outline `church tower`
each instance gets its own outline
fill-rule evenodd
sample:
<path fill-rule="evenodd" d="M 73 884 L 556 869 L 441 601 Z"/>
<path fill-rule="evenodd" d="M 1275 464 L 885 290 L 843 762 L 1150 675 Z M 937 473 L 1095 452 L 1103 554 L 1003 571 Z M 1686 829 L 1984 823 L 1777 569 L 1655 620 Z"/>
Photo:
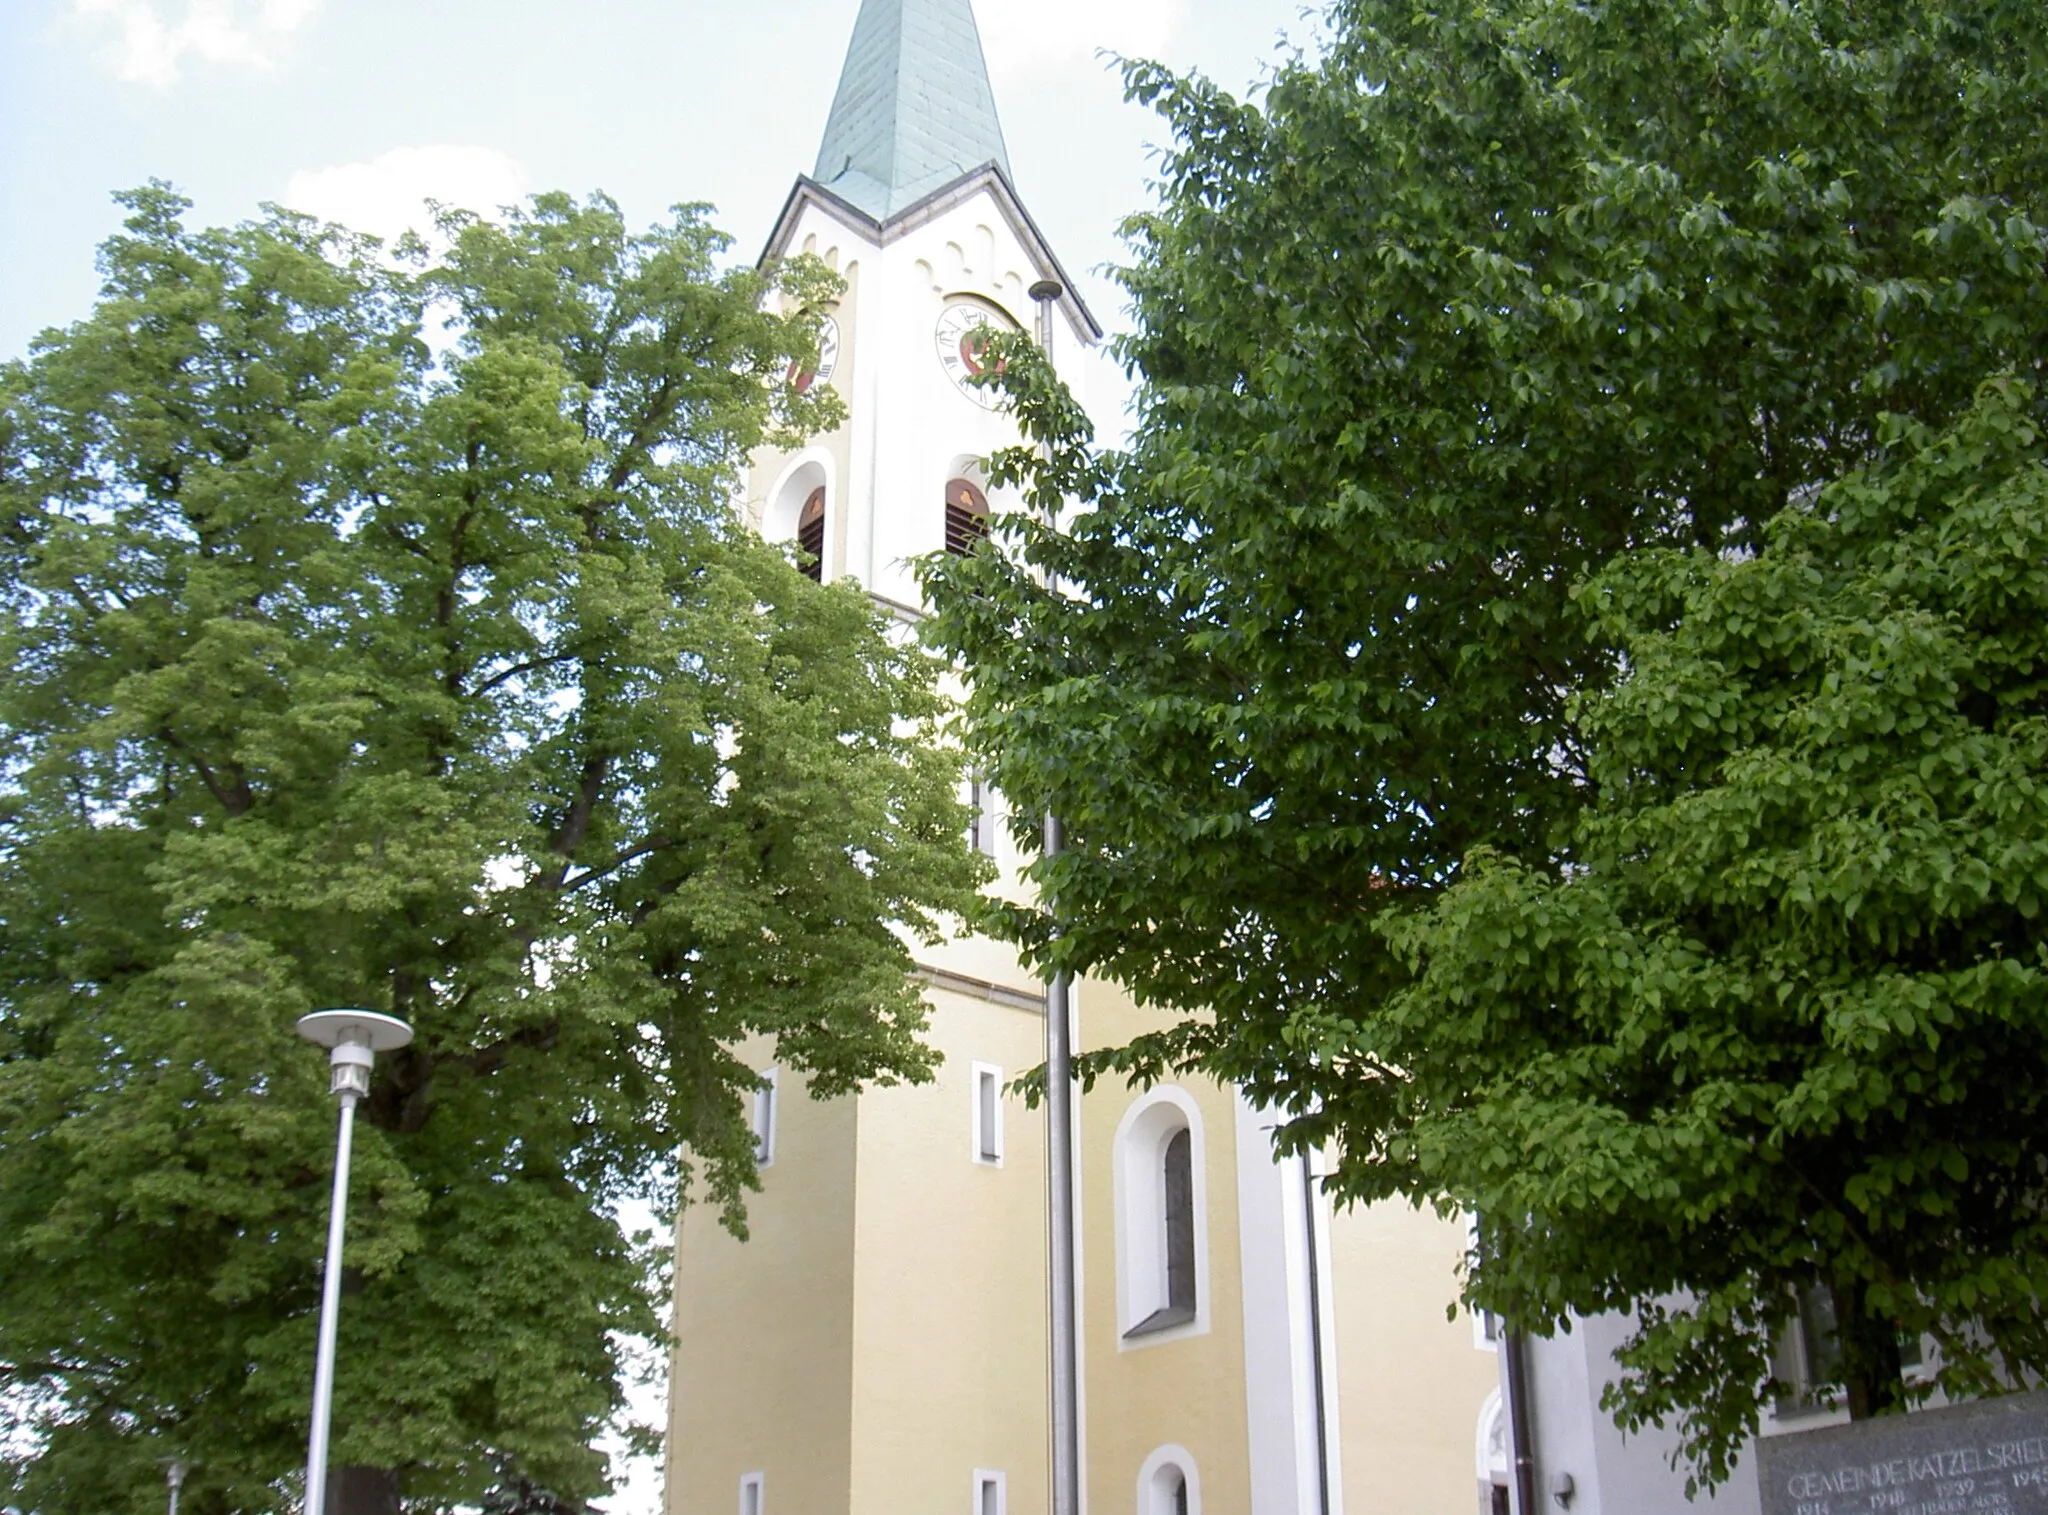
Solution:
<path fill-rule="evenodd" d="M 1045 1057 L 1044 989 L 1006 947 L 967 937 L 917 952 L 940 1068 L 935 1083 L 814 1102 L 766 1042 L 737 1049 L 764 1077 L 753 1111 L 763 1187 L 749 1202 L 750 1240 L 736 1242 L 705 1209 L 685 1211 L 677 1235 L 666 1515 L 1036 1515 L 1048 1509 L 1046 1117 L 1003 1094 L 1007 1083 Z M 1494 1348 L 1468 1321 L 1447 1321 L 1465 1236 L 1457 1224 L 1396 1207 L 1332 1216 L 1305 1164 L 1274 1159 L 1271 1118 L 1233 1090 L 1193 1078 L 1140 1091 L 1103 1079 L 1078 1104 L 1075 1166 L 1083 1509 L 1100 1515 L 1395 1515 L 1493 1510 Z M 1077 395 L 1099 330 L 1014 188 L 970 0 L 862 0 L 814 171 L 795 182 L 763 257 L 815 254 L 843 278 L 816 370 L 791 382 L 833 385 L 846 403 L 846 423 L 794 451 L 762 450 L 745 478 L 743 511 L 767 539 L 795 543 L 821 580 L 851 579 L 906 622 L 920 615 L 910 561 L 938 549 L 970 550 L 993 503 L 980 460 L 1019 439 L 994 395 L 971 384 L 988 328 L 1036 330 Z M 1084 980 L 1073 987 L 1080 1047 L 1119 1045 L 1159 1023 L 1114 985 Z M 992 795 L 976 793 L 971 837 L 1014 888 L 1018 864 Z"/>
<path fill-rule="evenodd" d="M 944 1057 L 936 1083 L 813 1102 L 767 1044 L 740 1049 L 771 1083 L 754 1108 L 764 1189 L 749 1200 L 749 1241 L 735 1242 L 704 1209 L 686 1211 L 679 1228 L 667 1488 L 670 1515 L 894 1515 L 923 1510 L 1005 1515 L 1046 1509 L 1046 1257 L 1043 1117 L 1003 1094 L 1005 1084 L 1043 1059 L 1043 989 L 1005 948 L 967 938 L 918 953 L 931 1011 L 927 1039 Z M 743 510 L 766 539 L 798 543 L 821 580 L 852 579 L 905 620 L 918 614 L 911 559 L 946 547 L 971 548 L 991 503 L 980 460 L 1019 439 L 993 394 L 970 383 L 988 329 L 1049 330 L 1053 360 L 1075 390 L 1099 329 L 1016 193 L 970 0 L 862 0 L 813 173 L 797 179 L 766 244 L 764 261 L 812 253 L 845 281 L 828 318 L 818 370 L 792 382 L 836 386 L 848 420 L 795 451 L 765 449 L 751 461 Z M 1009 873 L 1018 863 L 985 795 L 972 840 Z"/>
<path fill-rule="evenodd" d="M 1034 291 L 1054 288 L 1052 352 L 1062 375 L 1078 390 L 1081 356 L 1102 334 L 1016 194 L 970 0 L 863 0 L 813 173 L 797 180 L 769 240 L 763 259 L 814 253 L 846 280 L 844 295 L 829 315 L 820 369 L 798 381 L 834 383 L 848 404 L 849 424 L 794 454 L 770 452 L 757 457 L 748 482 L 748 514 L 768 539 L 801 541 L 827 580 L 851 576 L 885 601 L 909 607 L 917 597 L 907 562 L 949 543 L 960 547 L 987 507 L 976 460 L 1017 439 L 992 393 L 969 384 L 985 329 L 1036 329 Z"/>

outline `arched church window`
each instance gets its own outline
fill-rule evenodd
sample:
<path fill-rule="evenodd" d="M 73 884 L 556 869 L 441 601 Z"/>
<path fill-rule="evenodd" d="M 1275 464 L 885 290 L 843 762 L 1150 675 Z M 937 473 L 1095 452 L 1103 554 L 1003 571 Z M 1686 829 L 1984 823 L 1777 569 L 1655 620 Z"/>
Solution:
<path fill-rule="evenodd" d="M 1184 1125 L 1168 1141 L 1163 1154 L 1164 1242 L 1166 1261 L 1166 1303 L 1161 1313 L 1177 1324 L 1194 1318 L 1196 1299 L 1194 1221 L 1191 1133 Z"/>
<path fill-rule="evenodd" d="M 987 533 L 988 502 L 982 490 L 968 479 L 956 477 L 947 483 L 945 495 L 945 545 L 947 552 L 958 555 L 970 555 Z"/>
<path fill-rule="evenodd" d="M 825 490 L 822 486 L 812 491 L 800 513 L 797 531 L 797 540 L 801 555 L 800 566 L 802 572 L 815 581 L 822 582 L 825 541 Z"/>
<path fill-rule="evenodd" d="M 1115 1204 L 1118 1230 L 1119 1316 L 1124 1340 L 1135 1342 L 1202 1321 L 1204 1286 L 1201 1132 L 1195 1103 L 1176 1087 L 1160 1086 L 1135 1102 L 1120 1124 L 1115 1141 Z"/>
<path fill-rule="evenodd" d="M 1200 1515 L 1201 1505 L 1200 1486 L 1193 1459 L 1183 1446 L 1169 1445 L 1158 1448 L 1147 1457 L 1140 1472 L 1138 1494 L 1138 1515 Z"/>
<path fill-rule="evenodd" d="M 1501 1393 L 1497 1387 L 1490 1393 L 1481 1410 L 1477 1426 L 1476 1447 L 1477 1476 L 1488 1515 L 1511 1515 L 1509 1500 L 1510 1460 L 1507 1444 L 1507 1429 Z"/>

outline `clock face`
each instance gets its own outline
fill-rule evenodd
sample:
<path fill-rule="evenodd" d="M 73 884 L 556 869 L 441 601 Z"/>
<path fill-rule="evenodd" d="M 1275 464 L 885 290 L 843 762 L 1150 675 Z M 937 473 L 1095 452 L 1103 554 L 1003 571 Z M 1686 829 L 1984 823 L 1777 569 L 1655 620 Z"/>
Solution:
<path fill-rule="evenodd" d="M 840 334 L 835 320 L 829 315 L 821 317 L 819 332 L 819 357 L 814 367 L 805 369 L 792 362 L 787 375 L 788 382 L 800 394 L 805 394 L 817 383 L 829 383 L 835 370 L 839 349 Z"/>
<path fill-rule="evenodd" d="M 995 409 L 1001 398 L 995 390 L 972 382 L 990 366 L 982 357 L 988 338 L 998 332 L 1018 329 L 1013 322 L 992 308 L 972 301 L 958 301 L 948 304 L 940 315 L 934 334 L 939 361 L 956 386 L 983 409 Z"/>

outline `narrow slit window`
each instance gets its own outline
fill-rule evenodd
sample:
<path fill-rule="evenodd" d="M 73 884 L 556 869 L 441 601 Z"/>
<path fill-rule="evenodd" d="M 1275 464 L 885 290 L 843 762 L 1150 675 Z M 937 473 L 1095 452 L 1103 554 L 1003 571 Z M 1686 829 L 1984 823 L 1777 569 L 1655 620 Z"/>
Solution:
<path fill-rule="evenodd" d="M 1005 1479 L 1003 1473 L 977 1470 L 975 1474 L 975 1494 L 972 1515 L 1006 1515 L 1006 1500 Z"/>
<path fill-rule="evenodd" d="M 945 494 L 945 547 L 947 552 L 956 555 L 971 555 L 987 535 L 989 506 L 983 491 L 967 478 L 954 478 L 947 484 Z"/>
<path fill-rule="evenodd" d="M 1193 1318 L 1196 1303 L 1195 1250 L 1191 1133 L 1183 1126 L 1167 1143 L 1164 1155 L 1165 1242 L 1167 1285 L 1167 1310 L 1184 1320 Z"/>
<path fill-rule="evenodd" d="M 1002 1119 L 1001 1096 L 1002 1073 L 999 1067 L 976 1063 L 973 1070 L 974 1086 L 974 1132 L 976 1161 L 995 1165 L 1002 1160 Z"/>
<path fill-rule="evenodd" d="M 1141 1475 L 1138 1505 L 1141 1515 L 1198 1515 L 1200 1508 L 1199 1487 L 1188 1466 L 1175 1458 L 1161 1459 L 1159 1452 L 1147 1460 L 1148 1471 Z"/>
<path fill-rule="evenodd" d="M 776 1124 L 779 1069 L 771 1065 L 760 1077 L 754 1096 L 752 1131 L 757 1166 L 766 1167 L 772 1163 L 775 1152 Z"/>
<path fill-rule="evenodd" d="M 800 553 L 800 570 L 814 581 L 822 582 L 825 545 L 825 488 L 819 487 L 811 493 L 800 513 L 797 531 L 797 540 Z"/>
<path fill-rule="evenodd" d="M 995 817 L 993 813 L 992 792 L 979 774 L 969 774 L 967 801 L 969 812 L 968 839 L 972 849 L 990 857 L 995 856 Z"/>
<path fill-rule="evenodd" d="M 764 1515 L 763 1473 L 755 1472 L 743 1476 L 740 1483 L 739 1500 L 739 1515 Z"/>
<path fill-rule="evenodd" d="M 1118 1216 L 1118 1313 L 1126 1342 L 1193 1324 L 1206 1330 L 1203 1314 L 1204 1268 L 1198 1133 L 1193 1110 L 1157 1091 L 1137 1102 L 1121 1124 L 1116 1139 L 1116 1201 Z M 1163 1483 L 1156 1496 L 1165 1499 Z"/>

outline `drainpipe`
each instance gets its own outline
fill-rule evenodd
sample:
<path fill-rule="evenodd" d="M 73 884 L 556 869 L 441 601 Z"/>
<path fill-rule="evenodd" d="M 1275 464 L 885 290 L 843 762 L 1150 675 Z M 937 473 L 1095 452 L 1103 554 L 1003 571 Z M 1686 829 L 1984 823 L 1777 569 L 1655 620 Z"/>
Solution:
<path fill-rule="evenodd" d="M 1525 1357 L 1527 1339 L 1519 1329 L 1506 1328 L 1502 1334 L 1502 1347 L 1508 1396 L 1509 1426 L 1517 1515 L 1538 1515 L 1535 1460 L 1530 1425 L 1530 1397 Z"/>
<path fill-rule="evenodd" d="M 1323 1352 L 1316 1194 L 1317 1183 L 1310 1152 L 1304 1149 L 1300 1155 L 1304 1185 L 1304 1216 L 1306 1244 L 1312 1404 L 1317 1462 L 1317 1515 L 1331 1515 L 1329 1479 L 1330 1458 L 1324 1356 Z"/>
<path fill-rule="evenodd" d="M 1074 1222 L 1072 1064 L 1069 979 L 1063 971 L 1052 976 L 1046 993 L 1046 1076 L 1048 1200 L 1050 1459 L 1052 1515 L 1080 1515 L 1078 1352 Z M 1064 290 L 1055 280 L 1039 280 L 1028 291 L 1038 306 L 1038 341 L 1049 362 L 1052 355 L 1053 307 Z M 1049 858 L 1063 849 L 1063 830 L 1057 816 L 1047 813 L 1043 827 L 1043 851 Z"/>

